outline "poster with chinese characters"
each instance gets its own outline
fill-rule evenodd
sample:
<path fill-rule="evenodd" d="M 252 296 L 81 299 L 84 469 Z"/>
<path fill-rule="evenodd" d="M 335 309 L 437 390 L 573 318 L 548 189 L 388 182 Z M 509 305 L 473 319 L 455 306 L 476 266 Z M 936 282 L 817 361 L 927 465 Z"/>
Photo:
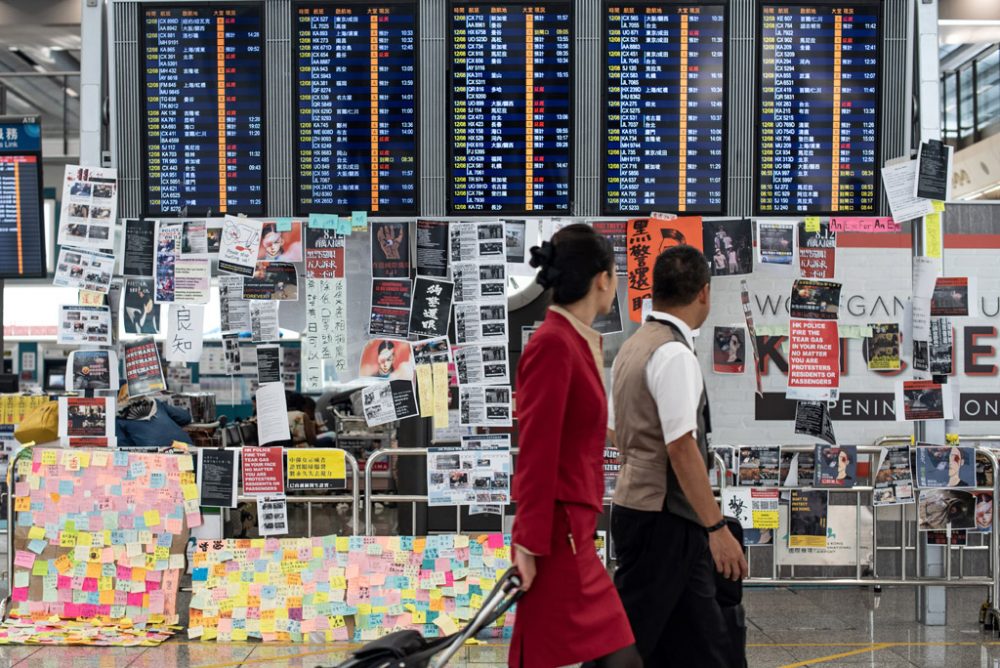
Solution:
<path fill-rule="evenodd" d="M 329 279 L 305 278 L 306 328 L 302 335 L 302 382 L 304 391 L 321 391 L 324 385 L 324 361 L 328 361 L 327 366 L 332 366 L 336 378 L 341 378 L 348 371 L 347 352 L 346 282 L 343 276 Z"/>
<path fill-rule="evenodd" d="M 203 346 L 204 316 L 204 307 L 199 305 L 172 304 L 170 308 L 167 326 L 167 337 L 164 343 L 164 355 L 166 360 L 173 362 L 198 362 L 201 358 Z"/>
<path fill-rule="evenodd" d="M 420 339 L 447 336 L 454 292 L 454 286 L 452 282 L 419 276 L 415 279 L 410 314 L 409 333 Z"/>

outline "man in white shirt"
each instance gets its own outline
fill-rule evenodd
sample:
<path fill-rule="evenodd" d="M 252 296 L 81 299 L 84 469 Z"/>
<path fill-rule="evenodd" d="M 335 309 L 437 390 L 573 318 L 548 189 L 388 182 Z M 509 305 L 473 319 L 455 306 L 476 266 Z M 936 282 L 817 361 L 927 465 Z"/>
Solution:
<path fill-rule="evenodd" d="M 728 530 L 708 479 L 710 415 L 702 375 L 694 351 L 692 330 L 701 326 L 709 314 L 710 274 L 706 257 L 694 247 L 684 245 L 666 249 L 656 260 L 653 275 L 653 311 L 642 327 L 624 344 L 614 363 L 608 425 L 620 453 L 621 467 L 616 485 L 611 529 L 618 563 L 615 580 L 645 664 L 659 668 L 674 666 L 724 667 L 733 665 L 735 653 L 716 596 L 714 568 L 727 579 L 740 580 L 748 574 L 741 545 Z"/>

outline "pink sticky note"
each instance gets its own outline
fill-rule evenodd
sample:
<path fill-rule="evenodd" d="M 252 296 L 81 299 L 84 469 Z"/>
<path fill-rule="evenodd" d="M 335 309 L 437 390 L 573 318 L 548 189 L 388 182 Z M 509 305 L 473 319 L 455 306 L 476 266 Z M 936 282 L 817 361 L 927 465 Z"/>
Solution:
<path fill-rule="evenodd" d="M 489 534 L 487 541 L 487 547 L 491 549 L 499 549 L 504 547 L 504 539 L 502 534 Z"/>
<path fill-rule="evenodd" d="M 12 600 L 15 602 L 24 602 L 28 600 L 28 587 L 16 587 L 12 589 Z"/>
<path fill-rule="evenodd" d="M 17 550 L 15 554 L 15 561 L 14 559 L 15 566 L 27 569 L 31 569 L 35 561 L 36 555 L 29 551 Z"/>

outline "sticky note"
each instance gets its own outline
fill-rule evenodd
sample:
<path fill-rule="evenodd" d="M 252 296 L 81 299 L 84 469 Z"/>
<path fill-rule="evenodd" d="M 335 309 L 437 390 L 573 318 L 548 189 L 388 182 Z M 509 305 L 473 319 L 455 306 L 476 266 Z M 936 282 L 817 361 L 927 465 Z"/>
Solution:
<path fill-rule="evenodd" d="M 46 533 L 44 527 L 36 526 L 32 526 L 28 532 L 28 540 L 36 540 L 45 538 Z"/>
<path fill-rule="evenodd" d="M 351 214 L 351 226 L 354 231 L 363 231 L 368 229 L 368 223 L 367 221 L 368 215 L 366 211 L 353 211 Z"/>
<path fill-rule="evenodd" d="M 29 551 L 21 550 L 17 550 L 15 553 L 15 557 L 14 562 L 15 566 L 27 569 L 31 569 L 36 559 L 36 554 Z"/>
<path fill-rule="evenodd" d="M 942 239 L 941 213 L 934 213 L 924 217 L 924 253 L 927 257 L 936 258 L 941 258 L 943 246 Z"/>
<path fill-rule="evenodd" d="M 940 200 L 932 200 L 932 205 L 935 212 L 940 213 L 945 210 L 945 202 Z"/>
<path fill-rule="evenodd" d="M 16 497 L 14 503 L 14 507 L 15 511 L 20 512 L 25 512 L 30 511 L 30 497 L 25 496 L 23 497 Z"/>
<path fill-rule="evenodd" d="M 49 571 L 49 561 L 41 559 L 36 559 L 33 565 L 32 570 L 32 576 L 44 576 L 48 575 Z"/>
<path fill-rule="evenodd" d="M 44 550 L 47 545 L 47 541 L 39 539 L 33 539 L 35 540 L 30 540 L 27 546 L 30 551 L 39 556 Z"/>
<path fill-rule="evenodd" d="M 812 233 L 818 233 L 820 230 L 820 218 L 816 216 L 807 216 L 805 219 L 805 231 Z"/>
<path fill-rule="evenodd" d="M 315 229 L 333 229 L 339 217 L 337 215 L 325 214 L 316 214 L 314 213 L 309 215 L 308 227 Z"/>
<path fill-rule="evenodd" d="M 57 464 L 58 460 L 57 452 L 51 449 L 47 449 L 42 451 L 41 456 L 41 464 L 49 466 L 53 466 Z"/>
<path fill-rule="evenodd" d="M 143 515 L 146 527 L 152 528 L 160 525 L 160 515 L 158 510 L 154 509 L 145 511 Z"/>
<path fill-rule="evenodd" d="M 276 231 L 281 232 L 291 231 L 292 227 L 292 219 L 283 217 L 284 218 L 276 218 Z"/>

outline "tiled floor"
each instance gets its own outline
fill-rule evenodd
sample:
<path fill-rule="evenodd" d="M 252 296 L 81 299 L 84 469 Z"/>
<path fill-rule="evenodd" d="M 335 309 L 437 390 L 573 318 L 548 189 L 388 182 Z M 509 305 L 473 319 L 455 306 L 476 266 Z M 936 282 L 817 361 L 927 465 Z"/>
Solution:
<path fill-rule="evenodd" d="M 925 627 L 914 622 L 914 593 L 908 589 L 886 589 L 878 600 L 867 589 L 760 589 L 748 592 L 745 602 L 749 620 L 748 655 L 751 668 L 851 667 L 892 668 L 1000 668 L 1000 638 L 979 631 L 978 611 L 985 594 L 978 590 L 953 590 L 949 595 L 949 625 L 942 627 Z M 0 667 L 16 665 L 23 668 L 240 668 L 335 666 L 345 659 L 347 647 L 334 645 L 262 645 L 258 643 L 225 645 L 177 640 L 157 648 L 135 649 L 0 647 Z M 455 668 L 504 667 L 507 648 L 498 645 L 467 647 L 451 665 Z"/>

